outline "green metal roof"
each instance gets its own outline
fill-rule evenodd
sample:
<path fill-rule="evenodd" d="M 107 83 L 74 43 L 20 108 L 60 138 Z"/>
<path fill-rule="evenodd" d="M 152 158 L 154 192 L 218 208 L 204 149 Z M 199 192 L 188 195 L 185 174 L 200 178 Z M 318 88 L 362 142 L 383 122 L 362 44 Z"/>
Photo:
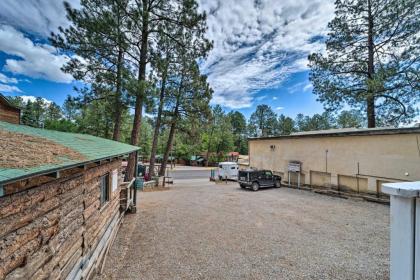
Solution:
<path fill-rule="evenodd" d="M 86 158 L 82 160 L 73 160 L 66 158 L 60 158 L 61 162 L 57 164 L 52 164 L 26 168 L 4 168 L 0 167 L 0 185 L 6 183 L 11 182 L 40 174 L 45 174 L 59 170 L 85 164 L 91 162 L 128 154 L 139 149 L 139 147 L 134 146 L 90 135 L 55 131 L 30 127 L 28 126 L 12 124 L 0 121 L 0 130 L 5 130 L 11 132 L 15 132 L 48 139 L 49 140 L 67 147 L 83 155 Z M 11 151 L 1 151 L 6 153 Z M 38 151 L 32 151 L 35 153 Z"/>

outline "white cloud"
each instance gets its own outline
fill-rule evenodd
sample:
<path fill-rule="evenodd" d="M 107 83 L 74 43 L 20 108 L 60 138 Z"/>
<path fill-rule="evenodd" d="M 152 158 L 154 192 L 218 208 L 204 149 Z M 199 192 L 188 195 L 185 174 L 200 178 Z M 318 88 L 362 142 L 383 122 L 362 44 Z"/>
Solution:
<path fill-rule="evenodd" d="M 209 82 L 215 91 L 212 103 L 219 104 L 232 108 L 252 107 L 257 90 L 277 87 L 293 73 L 307 70 L 307 53 L 324 50 L 324 45 L 313 38 L 326 34 L 327 23 L 332 19 L 334 10 L 333 0 L 200 0 L 200 9 L 207 11 L 208 17 L 208 37 L 214 41 L 214 47 L 201 68 L 209 77 Z M 60 82 L 70 82 L 73 78 L 59 70 L 68 57 L 56 53 L 49 45 L 35 43 L 17 30 L 39 35 L 44 39 L 52 32 L 56 32 L 59 26 L 69 26 L 62 0 L 27 0 L 23 1 L 9 0 L 0 0 L 0 50 L 17 57 L 6 60 L 5 70 L 37 78 Z M 80 0 L 69 0 L 70 4 L 75 7 L 80 6 Z"/>
<path fill-rule="evenodd" d="M 16 78 L 12 78 L 8 77 L 5 75 L 1 73 L 0 74 L 0 82 L 2 83 L 9 84 L 11 84 L 9 83 L 14 84 L 18 83 L 17 79 Z"/>
<path fill-rule="evenodd" d="M 209 82 L 215 91 L 213 102 L 232 108 L 250 107 L 258 90 L 266 88 L 270 88 L 280 85 L 290 74 L 307 70 L 307 56 L 310 52 L 323 51 L 324 45 L 318 41 L 313 39 L 317 36 L 326 34 L 327 23 L 333 18 L 334 7 L 332 0 L 285 0 L 281 1 L 275 0 L 201 0 L 200 8 L 208 13 L 208 37 L 214 41 L 214 47 L 202 68 L 209 76 Z"/>
<path fill-rule="evenodd" d="M 0 83 L 0 93 L 15 93 L 13 92 L 17 93 L 22 92 L 18 87 L 9 85 L 3 84 Z"/>
<path fill-rule="evenodd" d="M 63 2 L 62 0 L 26 0 L 22 1 L 14 0 L 0 0 L 0 24 L 6 24 L 15 27 L 20 30 L 24 30 L 31 33 L 36 33 L 44 37 L 48 37 L 51 31 L 56 31 L 59 26 L 68 26 L 68 20 L 67 20 Z M 80 2 L 79 0 L 67 0 L 73 7 L 78 7 Z"/>
<path fill-rule="evenodd" d="M 277 109 L 275 110 L 283 110 L 285 108 L 280 106 L 275 108 Z"/>
<path fill-rule="evenodd" d="M 306 91 L 304 92 L 309 91 L 313 89 L 313 85 L 310 83 L 308 83 L 303 89 L 303 91 Z"/>
<path fill-rule="evenodd" d="M 306 81 L 301 82 L 297 83 L 292 86 L 288 87 L 288 92 L 293 94 L 295 93 L 308 91 L 308 90 L 312 89 L 312 84 L 311 84 Z"/>
<path fill-rule="evenodd" d="M 5 60 L 4 70 L 34 78 L 46 79 L 51 81 L 68 83 L 72 81 L 71 75 L 63 73 L 60 68 L 68 60 L 67 56 L 58 54 L 51 45 L 38 43 L 39 39 L 45 41 L 51 32 L 57 32 L 59 26 L 67 27 L 70 24 L 66 17 L 66 12 L 64 8 L 64 2 L 61 0 L 27 0 L 23 1 L 9 0 L 0 0 L 0 51 L 19 58 L 10 58 Z M 66 0 L 74 7 L 80 7 L 80 0 Z M 32 34 L 31 39 L 23 34 L 22 30 L 27 34 Z"/>
<path fill-rule="evenodd" d="M 273 100 L 277 100 L 278 98 L 274 96 L 275 97 L 272 97 Z"/>
<path fill-rule="evenodd" d="M 29 95 L 23 95 L 18 97 L 22 98 L 23 102 L 26 103 L 29 101 L 34 102 L 35 102 L 37 97 Z M 47 105 L 51 103 L 52 103 L 52 101 L 45 98 L 42 98 L 42 99 Z"/>
<path fill-rule="evenodd" d="M 257 101 L 261 101 L 267 98 L 267 95 L 263 95 L 261 96 L 255 97 L 256 102 Z"/>
<path fill-rule="evenodd" d="M 72 76 L 61 71 L 60 69 L 69 58 L 69 56 L 57 54 L 51 46 L 44 44 L 35 44 L 28 38 L 11 26 L 1 25 L 0 28 L 0 50 L 9 55 L 16 56 L 20 59 L 10 58 L 6 59 L 4 67 L 5 70 L 18 74 L 25 75 L 34 78 L 38 78 L 58 82 L 70 83 L 73 79 Z"/>

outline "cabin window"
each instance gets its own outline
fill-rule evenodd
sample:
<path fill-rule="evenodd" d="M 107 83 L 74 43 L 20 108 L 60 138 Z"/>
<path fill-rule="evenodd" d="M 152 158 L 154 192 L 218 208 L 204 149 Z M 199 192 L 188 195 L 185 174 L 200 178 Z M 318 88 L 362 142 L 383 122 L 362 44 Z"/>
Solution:
<path fill-rule="evenodd" d="M 102 207 L 105 203 L 109 201 L 110 193 L 109 174 L 105 174 L 107 175 L 103 175 L 100 179 L 100 206 Z"/>
<path fill-rule="evenodd" d="M 236 167 L 232 166 L 231 168 L 232 170 L 236 169 Z"/>

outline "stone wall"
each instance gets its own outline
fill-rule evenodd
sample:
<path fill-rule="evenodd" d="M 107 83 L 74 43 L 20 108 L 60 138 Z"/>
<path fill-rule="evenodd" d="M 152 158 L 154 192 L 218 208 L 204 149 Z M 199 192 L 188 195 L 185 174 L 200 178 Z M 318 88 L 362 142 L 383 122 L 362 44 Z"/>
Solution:
<path fill-rule="evenodd" d="M 0 279 L 49 279 L 78 278 L 89 275 L 98 265 L 101 257 L 118 226 L 120 220 L 119 201 L 120 182 L 118 180 L 118 187 L 112 191 L 112 171 L 117 169 L 120 176 L 121 161 L 117 160 L 87 170 L 83 170 L 79 172 L 9 196 L 0 197 Z M 110 198 L 108 202 L 100 207 L 100 177 L 109 172 L 110 176 Z"/>

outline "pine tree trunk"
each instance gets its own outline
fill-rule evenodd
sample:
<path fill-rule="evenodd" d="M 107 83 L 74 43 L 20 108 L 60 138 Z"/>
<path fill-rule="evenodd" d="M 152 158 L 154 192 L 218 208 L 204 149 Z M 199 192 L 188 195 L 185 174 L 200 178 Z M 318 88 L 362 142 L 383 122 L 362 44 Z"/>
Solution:
<path fill-rule="evenodd" d="M 163 157 L 159 174 L 160 176 L 164 176 L 170 152 L 172 149 L 173 139 L 175 134 L 176 124 L 177 121 L 175 116 L 174 119 L 171 124 L 170 131 L 169 135 L 166 149 Z"/>
<path fill-rule="evenodd" d="M 212 141 L 215 125 L 214 123 L 212 126 L 212 127 L 210 135 L 207 149 L 206 158 L 206 166 L 208 166 L 209 162 L 210 151 L 211 145 L 211 139 Z"/>
<path fill-rule="evenodd" d="M 143 99 L 144 98 L 137 98 L 136 101 L 135 110 L 135 114 L 133 123 L 133 127 L 130 142 L 130 144 L 136 146 L 138 145 L 138 141 L 141 122 L 142 115 Z M 129 156 L 126 172 L 125 179 L 125 181 L 130 181 L 134 176 L 135 161 L 137 160 L 135 157 L 135 153 L 131 153 Z"/>
<path fill-rule="evenodd" d="M 373 31 L 374 26 L 373 19 L 371 3 L 371 0 L 368 0 L 368 81 L 372 80 L 374 76 L 374 52 Z M 371 83 L 368 83 L 367 111 L 368 128 L 373 128 L 376 126 L 375 109 L 375 98 L 373 90 L 371 87 Z"/>
<path fill-rule="evenodd" d="M 178 117 L 179 111 L 179 101 L 180 97 L 178 96 L 175 107 L 175 109 L 173 117 L 171 124 L 170 130 L 166 147 L 162 161 L 160 170 L 159 174 L 160 176 L 164 176 L 170 151 L 172 150 L 173 139 L 175 134 L 176 125 Z"/>
<path fill-rule="evenodd" d="M 150 161 L 149 166 L 149 174 L 154 177 L 154 172 L 156 153 L 157 152 L 158 140 L 159 132 L 160 128 L 163 109 L 165 92 L 166 80 L 166 72 L 165 72 L 162 78 L 162 82 L 160 94 L 158 111 L 154 131 L 153 140 L 152 144 Z"/>
<path fill-rule="evenodd" d="M 121 47 L 119 49 L 117 65 L 117 78 L 116 85 L 115 116 L 114 122 L 113 139 L 115 141 L 119 141 L 120 139 L 122 116 L 121 87 L 121 75 L 122 69 L 123 51 Z"/>
<path fill-rule="evenodd" d="M 368 124 L 368 128 L 373 128 L 376 126 L 375 109 L 375 105 L 374 98 L 372 97 L 368 97 L 367 100 L 367 110 Z"/>
<path fill-rule="evenodd" d="M 164 176 L 169 155 L 169 154 L 172 149 L 173 140 L 175 133 L 176 126 L 179 115 L 179 109 L 183 87 L 184 85 L 184 72 L 182 72 L 181 76 L 181 80 L 178 89 L 178 94 L 176 98 L 176 102 L 173 116 L 169 135 L 164 155 L 162 160 L 161 167 L 159 173 L 160 176 Z"/>
<path fill-rule="evenodd" d="M 136 97 L 135 109 L 135 113 L 133 122 L 133 126 L 131 135 L 130 144 L 136 146 L 138 145 L 139 134 L 140 130 L 142 115 L 143 100 L 145 93 L 145 88 L 146 70 L 148 46 L 148 34 L 149 36 L 148 27 L 149 20 L 148 11 L 148 0 L 143 0 L 143 17 L 142 21 L 143 25 L 142 30 L 142 36 L 140 54 L 139 69 L 138 80 L 140 84 L 140 90 Z M 134 170 L 136 162 L 135 154 L 131 153 L 129 157 L 126 173 L 125 177 L 126 181 L 130 181 L 134 176 Z"/>

